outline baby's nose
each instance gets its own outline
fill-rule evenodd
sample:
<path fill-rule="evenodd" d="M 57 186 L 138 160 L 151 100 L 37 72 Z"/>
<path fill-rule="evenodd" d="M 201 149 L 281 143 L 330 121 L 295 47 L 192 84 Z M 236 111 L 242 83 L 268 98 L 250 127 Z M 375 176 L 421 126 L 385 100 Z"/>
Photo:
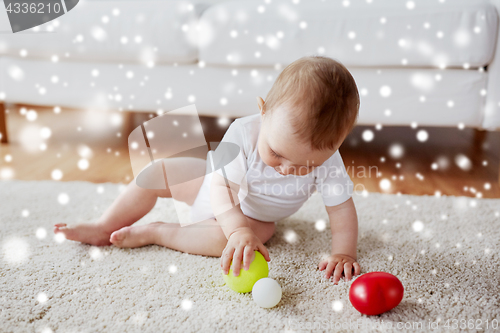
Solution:
<path fill-rule="evenodd" d="M 278 172 L 284 175 L 287 175 L 291 173 L 290 168 L 286 166 L 280 165 L 279 166 L 275 168 Z"/>

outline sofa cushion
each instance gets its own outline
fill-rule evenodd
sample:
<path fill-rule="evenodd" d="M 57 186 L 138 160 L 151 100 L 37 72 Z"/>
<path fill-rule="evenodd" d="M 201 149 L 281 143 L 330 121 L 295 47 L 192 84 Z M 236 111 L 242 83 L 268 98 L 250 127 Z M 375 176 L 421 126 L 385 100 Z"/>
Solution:
<path fill-rule="evenodd" d="M 277 0 L 267 4 L 258 4 L 253 1 L 229 1 L 212 6 L 203 13 L 200 22 L 205 40 L 200 46 L 200 59 L 207 64 L 242 65 L 264 65 L 287 64 L 303 56 L 313 54 L 325 55 L 336 59 L 349 66 L 374 66 L 465 67 L 478 67 L 487 65 L 492 59 L 498 31 L 498 16 L 496 8 L 486 0 L 456 0 L 452 1 L 434 0 L 405 1 L 399 0 L 367 1 L 346 1 L 324 2 L 301 1 L 296 4 Z"/>
<path fill-rule="evenodd" d="M 150 68 L 137 64 L 125 64 L 121 66 L 112 63 L 70 62 L 51 64 L 41 60 L 21 59 L 17 57 L 0 57 L 0 90 L 5 96 L 5 102 L 67 107 L 89 110 L 89 124 L 85 126 L 84 131 L 93 131 L 92 127 L 99 128 L 101 122 L 108 122 L 110 115 L 104 111 L 130 110 L 140 112 L 171 111 L 194 103 L 199 114 L 212 116 L 241 117 L 259 112 L 255 98 L 259 96 L 265 99 L 270 89 L 280 72 L 272 67 L 254 69 L 250 67 L 234 69 L 221 66 L 208 66 L 201 68 L 195 64 L 174 66 L 167 65 Z M 360 106 L 358 124 L 410 125 L 413 121 L 422 126 L 457 126 L 460 122 L 467 126 L 480 127 L 482 119 L 481 111 L 486 98 L 479 92 L 485 88 L 488 76 L 486 72 L 478 70 L 438 69 L 352 68 L 351 72 L 360 90 Z M 389 87 L 391 93 L 382 95 L 379 90 L 384 86 Z M 97 68 L 99 76 L 90 76 Z M 135 75 L 131 80 L 128 75 L 129 71 Z"/>
<path fill-rule="evenodd" d="M 145 64 L 171 62 L 186 63 L 196 62 L 198 56 L 195 31 L 186 31 L 186 27 L 194 26 L 198 18 L 197 6 L 187 1 L 159 1 L 153 0 L 131 1 L 115 1 L 82 1 L 72 10 L 55 20 L 29 30 L 15 34 L 7 33 L 10 29 L 7 13 L 0 10 L 0 29 L 5 32 L 0 36 L 0 54 L 19 56 L 22 49 L 26 50 L 27 57 L 51 59 L 54 55 L 66 60 L 111 61 L 139 62 Z"/>

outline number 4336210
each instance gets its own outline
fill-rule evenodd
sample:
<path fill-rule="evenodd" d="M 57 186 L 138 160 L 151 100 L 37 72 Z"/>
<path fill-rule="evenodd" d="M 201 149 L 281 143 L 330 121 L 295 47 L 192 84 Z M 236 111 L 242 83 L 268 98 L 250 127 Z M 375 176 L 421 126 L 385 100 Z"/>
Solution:
<path fill-rule="evenodd" d="M 462 329 L 460 330 L 469 329 L 481 330 L 484 329 L 500 329 L 499 321 L 496 319 L 491 320 L 485 319 L 487 320 L 475 319 L 477 320 L 471 319 L 468 320 L 464 319 L 460 320 L 456 319 L 449 319 L 444 322 L 443 326 L 448 329 Z"/>
<path fill-rule="evenodd" d="M 9 13 L 33 13 L 31 14 L 38 13 L 42 14 L 45 13 L 58 13 L 64 10 L 63 9 L 60 2 L 56 2 L 52 3 L 50 2 L 48 3 L 9 3 L 5 10 Z"/>

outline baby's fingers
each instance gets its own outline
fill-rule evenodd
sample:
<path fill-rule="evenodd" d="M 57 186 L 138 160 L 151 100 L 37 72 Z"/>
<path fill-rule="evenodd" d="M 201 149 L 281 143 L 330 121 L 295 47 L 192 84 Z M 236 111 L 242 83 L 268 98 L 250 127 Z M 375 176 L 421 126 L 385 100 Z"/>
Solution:
<path fill-rule="evenodd" d="M 246 270 L 248 270 L 250 265 L 253 261 L 255 258 L 255 254 L 254 250 L 250 246 L 246 246 L 244 250 L 244 254 L 243 258 L 244 268 Z"/>
<path fill-rule="evenodd" d="M 270 259 L 271 261 L 269 253 L 266 247 L 262 244 L 260 244 L 259 246 L 258 244 L 258 249 L 261 254 L 263 255 L 267 262 L 268 261 L 269 263 Z"/>
<path fill-rule="evenodd" d="M 234 251 L 234 248 L 226 248 L 223 252 L 221 258 L 221 267 L 225 275 L 227 275 L 229 270 Z"/>
<path fill-rule="evenodd" d="M 324 277 L 328 279 L 330 278 L 333 271 L 337 263 L 336 261 L 329 261 L 326 267 L 326 268 L 325 272 Z"/>
<path fill-rule="evenodd" d="M 241 247 L 239 247 L 235 249 L 233 256 L 233 265 L 232 263 L 233 274 L 234 276 L 238 276 L 240 272 L 242 259 L 243 255 L 243 248 Z"/>
<path fill-rule="evenodd" d="M 360 274 L 360 265 L 356 262 L 353 263 L 354 270 L 354 274 L 355 276 Z"/>
<path fill-rule="evenodd" d="M 328 261 L 323 261 L 318 264 L 318 268 L 321 272 L 322 271 L 327 267 Z"/>
<path fill-rule="evenodd" d="M 348 281 L 352 279 L 352 264 L 350 262 L 346 262 L 344 265 L 344 269 L 345 281 Z"/>
<path fill-rule="evenodd" d="M 334 273 L 334 278 L 333 280 L 334 284 L 337 284 L 340 280 L 342 273 L 344 269 L 344 265 L 343 267 L 342 262 L 340 262 L 336 265 Z"/>

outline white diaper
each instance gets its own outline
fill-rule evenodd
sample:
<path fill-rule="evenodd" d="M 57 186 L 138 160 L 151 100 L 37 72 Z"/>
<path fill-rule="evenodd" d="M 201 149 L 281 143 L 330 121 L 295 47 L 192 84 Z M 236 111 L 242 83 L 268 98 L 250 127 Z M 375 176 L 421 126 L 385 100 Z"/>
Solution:
<path fill-rule="evenodd" d="M 210 184 L 212 177 L 213 173 L 208 173 L 204 178 L 203 182 L 192 206 L 190 212 L 190 219 L 194 222 L 198 222 L 215 217 L 212 210 L 210 202 Z"/>
<path fill-rule="evenodd" d="M 208 173 L 205 177 L 195 200 L 190 210 L 190 218 L 193 223 L 200 222 L 208 219 L 215 218 L 211 207 L 210 198 L 210 183 L 212 179 L 213 173 Z M 259 211 L 262 211 L 262 207 L 260 208 L 250 209 L 246 201 L 247 197 L 246 193 L 240 190 L 238 197 L 240 201 L 240 207 L 244 215 L 257 220 L 265 222 L 275 222 L 280 219 L 271 217 L 271 221 L 266 221 L 265 218 L 269 216 L 263 216 L 259 215 Z M 271 206 L 271 211 L 273 206 L 272 201 L 264 204 Z"/>

